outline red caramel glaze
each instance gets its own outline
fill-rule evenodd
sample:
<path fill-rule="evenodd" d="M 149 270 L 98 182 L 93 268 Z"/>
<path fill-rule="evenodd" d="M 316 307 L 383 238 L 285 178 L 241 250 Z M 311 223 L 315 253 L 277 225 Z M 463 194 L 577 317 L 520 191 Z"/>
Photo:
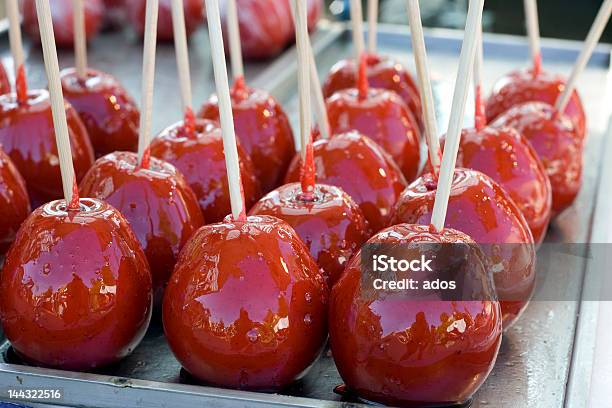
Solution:
<path fill-rule="evenodd" d="M 31 209 L 29 199 L 26 188 L 25 182 L 16 167 L 0 146 L 0 247 L 0 256 L 4 256 L 15 238 L 17 232 L 22 223 L 30 213 Z"/>
<path fill-rule="evenodd" d="M 383 89 L 395 92 L 402 98 L 419 124 L 422 125 L 422 108 L 417 85 L 411 75 L 400 63 L 386 56 L 372 55 L 367 55 L 366 59 L 367 63 L 367 77 L 370 87 Z M 357 87 L 357 79 L 358 67 L 355 63 L 354 59 L 343 59 L 338 62 L 332 67 L 328 76 L 323 86 L 323 91 L 326 98 L 330 97 L 335 93 L 341 90 Z"/>
<path fill-rule="evenodd" d="M 488 122 L 492 121 L 505 112 L 516 105 L 534 101 L 544 102 L 554 106 L 558 98 L 565 88 L 566 80 L 562 76 L 541 72 L 534 78 L 533 71 L 529 70 L 515 71 L 497 81 L 486 104 L 486 111 Z M 571 119 L 575 126 L 580 139 L 584 139 L 586 132 L 586 117 L 582 102 L 578 92 L 574 91 L 564 113 Z"/>
<path fill-rule="evenodd" d="M 536 244 L 540 244 L 545 236 L 551 216 L 552 200 L 552 189 L 545 169 L 532 146 L 522 135 L 512 128 L 500 128 L 486 127 L 481 130 L 469 129 L 462 132 L 457 160 L 457 166 L 477 170 L 489 176 L 507 192 L 521 211 L 530 228 Z"/>
<path fill-rule="evenodd" d="M 475 170 L 457 168 L 455 172 L 451 189 L 445 225 L 450 228 L 466 233 L 478 243 L 483 244 L 483 250 L 490 260 L 503 316 L 504 329 L 509 327 L 520 315 L 527 306 L 535 287 L 535 249 L 533 237 L 526 221 L 520 210 L 507 192 L 488 176 Z M 430 225 L 437 185 L 432 174 L 428 172 L 416 180 L 405 190 L 394 208 L 391 218 L 391 225 L 403 223 Z"/>
<path fill-rule="evenodd" d="M 0 95 L 8 93 L 12 92 L 11 91 L 11 87 L 8 76 L 5 69 L 3 64 L 1 62 L 0 64 Z"/>
<path fill-rule="evenodd" d="M 440 233 L 432 231 L 426 226 L 402 224 L 381 231 L 369 240 L 368 244 L 404 245 L 402 252 L 415 255 L 404 259 L 417 259 L 435 244 L 468 244 L 467 257 L 462 266 L 463 276 L 477 293 L 474 299 L 450 301 L 446 300 L 444 291 L 434 292 L 425 300 L 413 297 L 405 291 L 374 290 L 363 278 L 361 252 L 352 258 L 342 276 L 331 291 L 329 321 L 330 343 L 335 363 L 348 389 L 365 399 L 393 406 L 443 406 L 466 402 L 484 382 L 494 365 L 501 342 L 502 327 L 500 306 L 496 300 L 492 283 L 486 269 L 486 259 L 471 238 L 461 232 L 447 229 Z M 398 279 L 410 278 L 410 273 L 399 273 Z M 447 269 L 452 266 L 439 265 Z"/>
<path fill-rule="evenodd" d="M 186 33 L 189 37 L 200 25 L 204 20 L 204 0 L 183 0 Z M 166 41 L 168 42 L 173 40 L 173 31 L 171 5 L 171 0 L 159 0 L 159 5 L 157 31 L 157 37 L 158 41 Z M 143 37 L 144 31 L 146 8 L 146 0 L 127 0 L 124 7 L 126 8 L 128 17 L 133 27 L 138 34 Z"/>
<path fill-rule="evenodd" d="M 81 118 L 86 128 L 92 143 L 96 157 L 100 157 L 115 151 L 136 151 L 138 143 L 138 133 L 140 114 L 137 106 L 133 99 L 112 75 L 92 69 L 88 69 L 86 78 L 79 78 L 74 68 L 62 69 L 61 76 L 62 89 L 64 96 L 75 109 Z"/>
<path fill-rule="evenodd" d="M 29 90 L 28 99 L 23 103 L 17 103 L 15 93 L 0 95 L 0 143 L 12 160 L 25 180 L 32 205 L 35 208 L 44 203 L 59 198 L 63 195 L 59 162 L 48 90 Z M 76 111 L 70 104 L 66 102 L 66 110 L 72 157 L 77 181 L 81 180 L 94 161 L 93 150 L 86 130 Z"/>
<path fill-rule="evenodd" d="M 261 182 L 262 192 L 269 192 L 280 184 L 291 159 L 295 152 L 295 147 L 292 130 L 287 116 L 278 102 L 266 91 L 251 88 L 239 83 L 232 87 L 231 95 L 235 129 L 237 136 L 246 152 L 251 158 L 257 178 Z M 214 94 L 202 107 L 198 115 L 199 117 L 219 122 L 218 97 Z"/>
<path fill-rule="evenodd" d="M 74 40 L 73 7 L 73 0 L 50 0 L 52 16 L 52 22 L 55 39 L 58 47 L 72 47 Z M 102 27 L 105 11 L 103 0 L 89 0 L 83 1 L 85 21 L 85 33 L 88 40 L 96 36 Z M 39 25 L 37 18 L 35 0 L 22 0 L 23 28 L 35 43 L 40 43 Z"/>
<path fill-rule="evenodd" d="M 515 106 L 498 118 L 491 126 L 496 127 L 513 127 L 528 140 L 534 148 L 547 171 L 552 187 L 552 203 L 553 215 L 559 214 L 573 203 L 581 187 L 583 160 L 583 144 L 571 120 L 566 115 L 558 115 L 553 106 L 539 102 L 531 102 Z"/>
<path fill-rule="evenodd" d="M 313 200 L 309 201 L 303 199 L 300 183 L 293 183 L 284 185 L 269 193 L 256 204 L 251 211 L 250 215 L 269 215 L 283 220 L 293 227 L 325 274 L 331 287 L 340 276 L 346 263 L 352 256 L 371 235 L 369 228 L 361 210 L 348 194 L 337 187 L 328 185 L 317 184 L 313 193 Z"/>
<path fill-rule="evenodd" d="M 188 372 L 206 383 L 224 387 L 261 390 L 279 390 L 300 377 L 319 355 L 326 341 L 328 289 L 320 270 L 304 244 L 288 224 L 276 218 L 267 216 L 250 216 L 244 221 L 234 221 L 229 217 L 222 223 L 205 226 L 198 230 L 182 251 L 165 293 L 163 309 L 163 325 L 169 344 L 177 359 Z"/>
<path fill-rule="evenodd" d="M 116 362 L 129 354 L 139 343 L 146 331 L 151 315 L 152 291 L 150 271 L 143 251 L 124 217 L 106 202 L 90 199 L 80 199 L 81 209 L 66 213 L 64 200 L 54 201 L 36 209 L 24 222 L 7 256 L 0 279 L 0 314 L 4 332 L 17 354 L 32 364 L 68 370 L 88 370 Z"/>
<path fill-rule="evenodd" d="M 130 152 L 115 152 L 98 159 L 84 178 L 80 186 L 80 195 L 106 201 L 122 213 L 129 223 L 145 253 L 150 265 L 156 299 L 161 299 L 161 293 L 170 276 L 180 250 L 195 231 L 205 223 L 198 204 L 197 199 L 180 172 L 172 165 L 155 158 L 150 158 L 150 167 L 146 169 L 137 165 L 137 154 Z"/>
<path fill-rule="evenodd" d="M 197 197 L 205 219 L 210 223 L 222 221 L 224 217 L 231 213 L 229 191 L 221 131 L 217 123 L 203 119 L 198 119 L 195 124 L 195 135 L 187 133 L 182 121 L 170 126 L 161 132 L 153 141 L 150 148 L 152 155 L 172 164 L 182 173 Z M 238 143 L 238 153 L 246 208 L 250 209 L 261 196 L 259 182 L 255 177 L 252 163 L 249 157 Z"/>
<path fill-rule="evenodd" d="M 372 139 L 391 155 L 402 171 L 407 180 L 415 180 L 420 164 L 420 130 L 413 116 L 406 107 L 405 103 L 395 93 L 385 90 L 369 88 L 366 99 L 360 98 L 358 90 L 353 88 L 340 91 L 329 98 L 326 103 L 332 135 L 355 130 Z"/>
<path fill-rule="evenodd" d="M 319 183 L 337 186 L 347 193 L 360 207 L 372 231 L 379 231 L 387 225 L 391 209 L 407 185 L 406 181 L 400 170 L 390 157 L 374 142 L 369 138 L 354 131 L 335 135 L 329 140 L 321 139 L 313 143 L 314 161 L 317 179 Z M 301 157 L 297 154 L 291 164 L 285 179 L 287 183 L 300 181 Z"/>

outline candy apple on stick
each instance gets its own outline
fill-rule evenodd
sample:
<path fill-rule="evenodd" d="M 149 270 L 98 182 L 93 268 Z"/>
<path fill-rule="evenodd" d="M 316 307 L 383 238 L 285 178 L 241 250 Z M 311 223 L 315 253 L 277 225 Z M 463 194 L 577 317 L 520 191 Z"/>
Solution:
<path fill-rule="evenodd" d="M 46 70 L 49 84 L 52 113 L 62 178 L 64 199 L 50 202 L 36 209 L 23 224 L 6 258 L 0 279 L 0 316 L 4 332 L 17 355 L 30 364 L 69 370 L 90 370 L 116 362 L 130 353 L 144 336 L 151 316 L 152 292 L 151 277 L 146 258 L 137 240 L 124 217 L 115 209 L 103 201 L 79 197 L 71 155 L 69 131 L 59 77 L 59 70 L 51 20 L 50 0 L 36 0 Z"/>

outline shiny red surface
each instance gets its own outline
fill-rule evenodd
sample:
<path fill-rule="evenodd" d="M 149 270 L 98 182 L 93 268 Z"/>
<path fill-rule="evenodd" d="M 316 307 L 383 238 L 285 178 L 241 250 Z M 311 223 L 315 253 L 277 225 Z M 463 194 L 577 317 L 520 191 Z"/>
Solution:
<path fill-rule="evenodd" d="M 472 287 L 480 293 L 475 300 L 444 301 L 444 290 L 433 294 L 426 300 L 414 298 L 405 291 L 377 290 L 364 284 L 360 252 L 350 261 L 344 274 L 332 289 L 330 300 L 329 328 L 331 348 L 336 365 L 349 390 L 364 399 L 394 406 L 442 406 L 466 402 L 484 382 L 494 365 L 501 342 L 502 327 L 500 307 L 495 298 L 494 290 L 485 266 L 485 256 L 473 245 L 463 265 Z M 402 259 L 418 259 L 424 248 L 416 243 L 473 244 L 471 238 L 460 232 L 446 229 L 441 233 L 431 232 L 427 226 L 402 224 L 383 230 L 369 240 L 368 244 L 404 245 L 413 247 L 414 258 L 406 257 Z M 398 274 L 397 279 L 410 278 L 410 272 Z"/>
<path fill-rule="evenodd" d="M 532 146 L 522 135 L 512 128 L 500 128 L 486 127 L 479 131 L 472 129 L 462 131 L 457 161 L 457 166 L 477 170 L 490 177 L 504 188 L 521 211 L 529 225 L 536 244 L 540 244 L 545 236 L 551 216 L 552 200 L 552 189 L 545 169 Z"/>
<path fill-rule="evenodd" d="M 0 149 L 0 215 L 0 252 L 0 256 L 4 256 L 15 238 L 17 232 L 22 223 L 31 211 L 30 203 L 25 184 L 25 182 L 16 167 L 1 147 Z"/>
<path fill-rule="evenodd" d="M 180 250 L 195 231 L 205 223 L 195 195 L 183 177 L 174 166 L 155 158 L 151 158 L 149 169 L 140 168 L 137 164 L 137 154 L 129 152 L 115 152 L 98 159 L 94 165 L 84 178 L 80 186 L 80 196 L 104 200 L 121 212 L 126 218 L 135 234 L 150 264 L 156 298 L 160 299 L 163 288 L 168 280 L 173 269 Z"/>
<path fill-rule="evenodd" d="M 557 117 L 555 108 L 545 103 L 536 102 L 516 105 L 493 122 L 492 127 L 498 127 L 502 126 L 515 128 L 531 143 L 547 171 L 552 187 L 552 205 L 554 214 L 558 214 L 570 206 L 575 199 L 581 187 L 583 160 L 583 143 L 570 119 L 563 115 Z"/>
<path fill-rule="evenodd" d="M 278 102 L 266 91 L 251 88 L 240 84 L 233 86 L 231 92 L 235 131 L 240 142 L 252 161 L 256 175 L 261 184 L 263 193 L 269 192 L 280 184 L 289 164 L 295 153 L 295 148 L 292 130 L 287 116 Z M 198 115 L 199 117 L 219 122 L 218 100 L 214 94 L 202 107 Z"/>
<path fill-rule="evenodd" d="M 182 121 L 167 128 L 154 139 L 150 147 L 152 155 L 172 164 L 182 173 L 197 197 L 205 219 L 208 223 L 219 222 L 226 216 L 231 213 L 229 191 L 221 131 L 217 123 L 203 119 L 198 119 L 196 123 L 196 135 L 186 134 Z M 250 209 L 261 196 L 259 182 L 255 177 L 252 163 L 249 157 L 238 142 L 238 151 L 243 189 L 246 208 Z"/>
<path fill-rule="evenodd" d="M 3 94 L 11 92 L 11 87 L 8 76 L 5 69 L 3 64 L 1 62 L 0 65 L 0 95 Z"/>
<path fill-rule="evenodd" d="M 144 336 L 150 320 L 152 298 L 151 277 L 145 256 L 136 238 L 121 214 L 104 202 L 88 199 L 81 199 L 81 210 L 66 213 L 63 199 L 48 203 L 34 211 L 23 224 L 7 257 L 0 278 L 0 315 L 4 332 L 16 352 L 31 364 L 69 370 L 88 370 L 116 362 L 130 353 Z"/>
<path fill-rule="evenodd" d="M 367 55 L 367 76 L 370 87 L 384 89 L 395 92 L 402 98 L 419 124 L 421 124 L 422 110 L 418 88 L 410 73 L 398 62 L 386 56 L 372 55 Z M 338 91 L 350 88 L 355 88 L 357 83 L 357 74 L 358 68 L 353 59 L 343 59 L 338 62 L 332 67 L 323 87 L 324 96 L 328 98 Z"/>
<path fill-rule="evenodd" d="M 551 74 L 543 71 L 535 78 L 531 69 L 527 70 L 515 71 L 497 81 L 486 104 L 486 112 L 489 123 L 514 106 L 527 102 L 535 101 L 544 102 L 554 106 L 558 97 L 564 91 L 566 79 L 561 76 Z M 581 139 L 586 136 L 586 117 L 582 102 L 577 92 L 575 90 L 564 112 L 573 122 Z"/>
<path fill-rule="evenodd" d="M 407 180 L 415 180 L 420 164 L 420 132 L 419 127 L 414 118 L 398 95 L 389 91 L 378 89 L 369 89 L 365 99 L 360 98 L 358 90 L 353 88 L 338 92 L 331 97 L 326 102 L 331 130 L 335 134 L 356 130 L 373 140 L 391 155 L 402 171 Z"/>
<path fill-rule="evenodd" d="M 96 157 L 100 157 L 106 154 L 116 151 L 136 151 L 138 143 L 138 132 L 140 116 L 138 108 L 133 99 L 112 75 L 91 69 L 88 70 L 86 78 L 79 78 L 74 68 L 62 69 L 61 76 L 62 89 L 64 96 L 75 109 L 81 118 L 86 128 L 92 143 Z"/>
<path fill-rule="evenodd" d="M 314 260 L 293 229 L 286 223 L 273 217 L 251 217 L 244 221 L 232 221 L 229 217 L 222 223 L 204 226 L 196 233 L 183 250 L 165 293 L 163 312 L 164 330 L 173 353 L 187 371 L 207 384 L 243 389 L 278 390 L 293 382 L 314 362 L 324 346 L 327 336 L 327 314 L 328 290 L 325 281 Z"/>
<path fill-rule="evenodd" d="M 256 204 L 251 211 L 250 215 L 269 215 L 283 220 L 293 227 L 312 255 L 324 272 L 330 286 L 337 281 L 344 269 L 345 265 L 352 256 L 370 236 L 370 230 L 364 217 L 358 205 L 343 191 L 338 187 L 321 184 L 315 186 L 313 201 L 306 201 L 301 197 L 302 191 L 299 182 L 284 185 L 269 193 Z"/>
<path fill-rule="evenodd" d="M 58 47 L 72 47 L 74 38 L 73 21 L 73 0 L 49 0 L 51 10 L 53 27 L 56 43 Z M 83 2 L 85 19 L 85 30 L 87 39 L 89 40 L 98 34 L 103 24 L 104 10 L 103 0 L 88 0 Z M 23 22 L 22 27 L 35 43 L 40 43 L 39 25 L 37 18 L 35 0 L 21 0 L 22 8 Z"/>
<path fill-rule="evenodd" d="M 204 0 L 183 0 L 186 32 L 189 37 L 200 25 L 204 20 Z M 172 0 L 159 0 L 157 36 L 159 41 L 173 41 L 173 31 L 171 7 Z M 146 0 L 129 0 L 124 3 L 127 10 L 128 17 L 133 27 L 141 37 L 144 33 L 144 28 L 146 4 Z"/>
<path fill-rule="evenodd" d="M 31 202 L 33 208 L 52 200 L 57 199 L 63 196 L 59 163 L 48 90 L 29 90 L 28 99 L 24 104 L 17 103 L 15 94 L 0 95 L 0 143 L 11 158 L 26 182 Z M 94 162 L 93 150 L 85 128 L 77 113 L 72 106 L 66 103 L 66 109 L 73 162 L 77 181 L 81 179 Z"/>
<path fill-rule="evenodd" d="M 458 168 L 453 179 L 446 218 L 445 226 L 465 233 L 478 243 L 483 244 L 483 250 L 491 262 L 491 270 L 494 271 L 495 284 L 500 301 L 503 318 L 504 328 L 509 327 L 520 315 L 526 307 L 535 287 L 535 267 L 536 257 L 533 237 L 524 216 L 505 190 L 489 177 L 478 171 Z M 403 223 L 430 225 L 437 185 L 431 173 L 427 173 L 416 180 L 403 192 L 393 211 L 391 218 L 391 225 Z"/>

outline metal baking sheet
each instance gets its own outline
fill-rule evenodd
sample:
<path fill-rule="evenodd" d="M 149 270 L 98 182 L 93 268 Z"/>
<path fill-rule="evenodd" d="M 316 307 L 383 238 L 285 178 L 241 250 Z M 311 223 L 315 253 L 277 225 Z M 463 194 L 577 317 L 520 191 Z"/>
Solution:
<path fill-rule="evenodd" d="M 84 374 L 24 366 L 15 359 L 5 341 L 0 350 L 6 361 L 0 364 L 0 385 L 37 388 L 53 386 L 63 389 L 64 400 L 46 402 L 69 406 L 126 407 L 191 407 L 198 406 L 231 407 L 356 407 L 362 404 L 344 401 L 332 391 L 341 381 L 329 354 L 324 354 L 305 378 L 279 395 L 220 389 L 196 384 L 184 373 L 168 348 L 159 322 L 154 322 L 142 344 L 124 361 L 101 372 Z M 558 408 L 569 402 L 575 407 L 586 406 L 585 399 L 577 397 L 589 393 L 590 364 L 582 364 L 576 356 L 593 357 L 594 335 L 597 325 L 598 308 L 583 302 L 541 302 L 532 303 L 521 320 L 505 335 L 497 363 L 490 377 L 475 397 L 472 406 Z M 602 155 L 610 112 L 609 93 L 601 84 L 607 83 L 611 51 L 606 47 L 599 47 L 579 86 L 588 113 L 589 137 L 585 153 L 586 166 L 582 190 L 574 206 L 555 221 L 547 239 L 553 242 L 589 242 L 592 235 L 598 236 L 600 225 L 593 224 L 595 205 L 609 205 L 612 197 L 600 195 Z M 91 44 L 90 64 L 118 76 L 135 98 L 139 98 L 141 53 L 137 40 L 122 33 L 101 36 Z M 441 130 L 446 127 L 457 62 L 462 36 L 460 32 L 435 30 L 427 32 L 427 45 L 435 80 L 434 85 Z M 295 50 L 290 50 L 271 64 L 249 65 L 247 78 L 252 85 L 268 89 L 282 102 L 295 124 L 297 119 Z M 154 129 L 159 130 L 180 118 L 180 101 L 176 85 L 176 69 L 172 45 L 159 45 L 155 97 Z M 527 41 L 516 37 L 486 35 L 485 40 L 485 85 L 488 90 L 496 78 L 528 63 Z M 312 40 L 322 78 L 339 58 L 351 55 L 350 33 L 344 25 L 323 22 Z M 200 30 L 190 43 L 195 104 L 200 104 L 213 90 L 214 84 L 205 31 Z M 379 34 L 379 52 L 393 56 L 412 69 L 408 28 L 382 25 Z M 545 68 L 551 71 L 568 73 L 579 49 L 580 43 L 543 40 Z M 580 257 L 574 263 L 565 265 L 552 280 L 544 284 L 572 288 L 578 300 L 582 291 L 586 265 Z M 34 47 L 29 54 L 29 77 L 32 85 L 42 87 L 45 83 L 40 51 Z M 72 65 L 72 52 L 65 51 L 60 54 L 60 65 Z M 9 61 L 6 44 L 0 49 L 5 61 Z"/>

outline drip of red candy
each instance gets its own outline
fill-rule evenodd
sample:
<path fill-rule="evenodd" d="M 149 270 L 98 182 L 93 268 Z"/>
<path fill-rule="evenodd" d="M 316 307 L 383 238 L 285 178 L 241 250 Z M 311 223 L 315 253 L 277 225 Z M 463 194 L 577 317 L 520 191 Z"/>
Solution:
<path fill-rule="evenodd" d="M 70 210 L 79 210 L 80 208 L 80 202 L 79 191 L 77 182 L 76 178 L 76 174 L 73 178 L 72 195 L 72 197 L 67 209 Z"/>
<path fill-rule="evenodd" d="M 183 129 L 188 138 L 195 138 L 196 134 L 196 123 L 195 125 L 196 120 L 195 115 L 191 107 L 187 107 L 185 111 L 184 118 L 184 124 Z"/>
<path fill-rule="evenodd" d="M 364 53 L 360 56 L 359 63 L 357 82 L 357 87 L 359 92 L 359 96 L 360 100 L 365 100 L 368 95 L 369 84 L 367 75 L 367 71 L 368 55 Z"/>
<path fill-rule="evenodd" d="M 17 101 L 21 104 L 26 103 L 28 98 L 27 93 L 27 84 L 26 79 L 25 68 L 22 63 L 17 70 L 16 83 L 15 81 L 16 87 Z"/>
<path fill-rule="evenodd" d="M 310 134 L 305 149 L 305 155 L 300 175 L 300 179 L 302 192 L 299 197 L 300 200 L 307 201 L 315 201 L 314 193 L 316 181 L 316 175 L 314 163 L 314 157 L 312 140 L 314 135 Z"/>

